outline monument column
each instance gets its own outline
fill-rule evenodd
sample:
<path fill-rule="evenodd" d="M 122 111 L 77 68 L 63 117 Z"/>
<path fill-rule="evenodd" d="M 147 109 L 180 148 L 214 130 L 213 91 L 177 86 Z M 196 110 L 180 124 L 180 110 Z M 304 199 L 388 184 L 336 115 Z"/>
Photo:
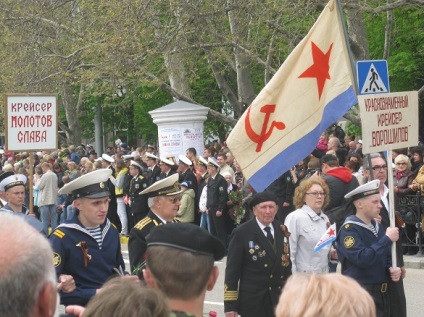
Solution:
<path fill-rule="evenodd" d="M 175 102 L 149 112 L 154 122 L 158 127 L 158 136 L 159 156 L 165 156 L 172 153 L 177 159 L 180 154 L 185 155 L 186 149 L 192 147 L 196 149 L 198 156 L 202 155 L 204 150 L 204 139 L 203 132 L 204 122 L 207 118 L 209 108 L 179 100 Z"/>

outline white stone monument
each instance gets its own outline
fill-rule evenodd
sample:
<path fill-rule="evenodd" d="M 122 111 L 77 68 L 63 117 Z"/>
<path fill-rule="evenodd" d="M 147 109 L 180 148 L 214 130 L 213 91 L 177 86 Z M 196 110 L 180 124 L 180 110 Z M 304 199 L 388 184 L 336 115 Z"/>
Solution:
<path fill-rule="evenodd" d="M 173 154 L 177 161 L 180 154 L 185 155 L 187 148 L 194 147 L 197 152 L 197 156 L 203 155 L 204 147 L 204 139 L 203 132 L 204 122 L 207 118 L 209 108 L 179 100 L 175 102 L 149 112 L 154 122 L 158 127 L 158 135 L 159 155 L 165 157 L 170 154 Z"/>

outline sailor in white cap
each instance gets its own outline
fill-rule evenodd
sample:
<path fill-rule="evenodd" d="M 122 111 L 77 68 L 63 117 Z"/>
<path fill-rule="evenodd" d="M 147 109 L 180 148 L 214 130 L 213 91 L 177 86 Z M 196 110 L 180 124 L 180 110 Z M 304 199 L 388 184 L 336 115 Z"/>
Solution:
<path fill-rule="evenodd" d="M 149 185 L 151 185 L 157 181 L 160 180 L 161 169 L 157 164 L 157 160 L 159 160 L 160 159 L 151 153 L 147 152 L 145 154 L 145 162 L 148 167 L 150 173 L 149 180 Z"/>
<path fill-rule="evenodd" d="M 209 157 L 207 170 L 208 170 L 209 177 L 207 185 L 207 206 L 206 204 L 211 229 L 211 233 L 218 237 L 225 246 L 227 245 L 227 239 L 226 222 L 224 214 L 223 216 L 224 209 L 226 206 L 228 194 L 227 189 L 227 183 L 224 177 L 219 174 L 219 165 L 214 157 Z"/>
<path fill-rule="evenodd" d="M 76 283 L 76 289 L 71 292 L 60 291 L 61 303 L 65 305 L 80 305 L 85 306 L 89 300 L 102 286 L 109 278 L 116 274 L 124 275 L 125 265 L 121 253 L 119 233 L 106 216 L 109 204 L 110 196 L 106 183 L 111 175 L 111 169 L 99 169 L 84 175 L 65 185 L 59 190 L 59 194 L 71 194 L 74 198 L 74 205 L 78 211 L 73 218 L 58 226 L 49 238 L 54 252 L 54 264 L 58 277 L 62 274 L 72 276 Z"/>
<path fill-rule="evenodd" d="M 131 218 L 129 229 L 130 229 L 141 220 L 146 217 L 149 210 L 147 199 L 148 198 L 146 194 L 141 195 L 139 194 L 149 186 L 148 181 L 142 174 L 142 166 L 135 161 L 132 160 L 129 169 L 131 177 L 129 188 L 129 202 Z"/>
<path fill-rule="evenodd" d="M 194 192 L 195 197 L 194 202 L 195 210 L 194 214 L 196 219 L 195 220 L 195 224 L 200 224 L 200 214 L 196 211 L 198 211 L 198 204 L 200 196 L 198 192 L 198 180 L 192 168 L 193 164 L 190 159 L 183 155 L 179 155 L 178 159 L 179 159 L 178 167 L 177 171 L 180 173 L 179 180 L 180 183 L 186 182 L 190 182 L 190 187 Z"/>
<path fill-rule="evenodd" d="M 117 210 L 118 209 L 116 199 L 115 187 L 111 180 L 108 180 L 106 184 L 108 188 L 110 195 L 110 201 L 107 216 L 110 221 L 116 226 L 120 232 L 122 229 Z M 112 171 L 112 176 L 116 177 L 116 171 L 112 164 L 115 163 L 115 159 L 109 155 L 104 152 L 101 157 L 102 159 L 101 164 L 103 169 L 108 169 Z"/>
<path fill-rule="evenodd" d="M 357 188 L 345 195 L 345 199 L 350 199 L 356 210 L 356 214 L 347 217 L 337 237 L 336 244 L 339 259 L 342 265 L 342 274 L 351 277 L 360 283 L 370 294 L 373 298 L 376 305 L 377 312 L 377 316 L 390 316 L 390 308 L 388 288 L 387 288 L 389 280 L 398 281 L 401 276 L 401 271 L 399 267 L 391 268 L 391 244 L 399 239 L 399 229 L 390 227 L 386 229 L 375 220 L 379 215 L 382 207 L 379 188 L 380 184 L 380 180 L 374 180 Z"/>
<path fill-rule="evenodd" d="M 144 264 L 145 258 L 145 254 L 147 246 L 146 241 L 146 237 L 154 227 L 176 221 L 175 219 L 180 205 L 181 193 L 178 181 L 178 173 L 166 178 L 155 183 L 140 193 L 141 195 L 148 194 L 148 205 L 150 209 L 146 217 L 136 224 L 130 233 L 128 247 L 131 270 L 131 272 L 136 273 L 141 277 L 141 270 Z"/>
<path fill-rule="evenodd" d="M 172 175 L 176 173 L 176 170 L 174 170 L 175 165 L 174 162 L 166 158 L 161 156 L 159 166 L 161 170 L 160 179 L 163 179 Z"/>
<path fill-rule="evenodd" d="M 29 209 L 24 205 L 25 199 L 25 185 L 27 181 L 27 176 L 20 174 L 15 174 L 12 172 L 5 172 L 0 175 L 0 191 L 2 194 L 2 196 L 7 203 L 0 209 L 0 212 L 4 212 L 20 216 L 29 224 L 39 232 L 44 234 L 43 227 L 42 223 L 32 215 L 29 215 Z"/>

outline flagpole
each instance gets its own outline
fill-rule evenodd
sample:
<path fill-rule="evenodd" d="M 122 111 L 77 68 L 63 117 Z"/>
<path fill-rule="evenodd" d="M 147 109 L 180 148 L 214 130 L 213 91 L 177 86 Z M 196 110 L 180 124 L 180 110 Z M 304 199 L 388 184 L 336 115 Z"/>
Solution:
<path fill-rule="evenodd" d="M 353 77 L 352 79 L 354 84 L 353 86 L 355 91 L 355 94 L 358 95 L 358 90 L 356 80 L 357 76 L 356 69 L 354 61 L 352 52 L 350 47 L 348 34 L 344 20 L 343 10 L 342 9 L 341 0 L 335 0 L 337 4 L 338 16 L 341 24 L 343 28 L 345 44 L 347 49 L 350 63 L 352 71 Z"/>

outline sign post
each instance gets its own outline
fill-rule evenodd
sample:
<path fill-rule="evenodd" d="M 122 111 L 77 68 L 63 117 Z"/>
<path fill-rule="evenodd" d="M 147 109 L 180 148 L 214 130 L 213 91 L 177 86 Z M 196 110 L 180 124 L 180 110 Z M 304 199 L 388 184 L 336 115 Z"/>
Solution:
<path fill-rule="evenodd" d="M 413 91 L 409 92 L 403 92 L 380 94 L 362 95 L 358 96 L 358 102 L 362 121 L 363 147 L 363 154 L 382 151 L 387 151 L 388 179 L 388 183 L 390 191 L 389 198 L 390 220 L 390 226 L 394 228 L 395 224 L 393 181 L 392 154 L 392 150 L 404 147 L 415 146 L 418 142 L 418 91 Z M 392 263 L 393 267 L 397 267 L 396 254 L 396 246 L 394 242 L 392 245 Z"/>
<path fill-rule="evenodd" d="M 33 188 L 32 184 L 33 168 L 33 155 L 32 151 L 43 150 L 53 150 L 57 149 L 58 141 L 57 128 L 58 124 L 57 117 L 57 96 L 52 94 L 5 94 L 5 126 L 6 142 L 5 146 L 8 151 L 16 152 L 21 151 L 29 151 L 30 157 L 29 188 L 31 199 L 33 196 Z M 33 200 L 30 199 L 29 211 L 33 214 Z"/>

